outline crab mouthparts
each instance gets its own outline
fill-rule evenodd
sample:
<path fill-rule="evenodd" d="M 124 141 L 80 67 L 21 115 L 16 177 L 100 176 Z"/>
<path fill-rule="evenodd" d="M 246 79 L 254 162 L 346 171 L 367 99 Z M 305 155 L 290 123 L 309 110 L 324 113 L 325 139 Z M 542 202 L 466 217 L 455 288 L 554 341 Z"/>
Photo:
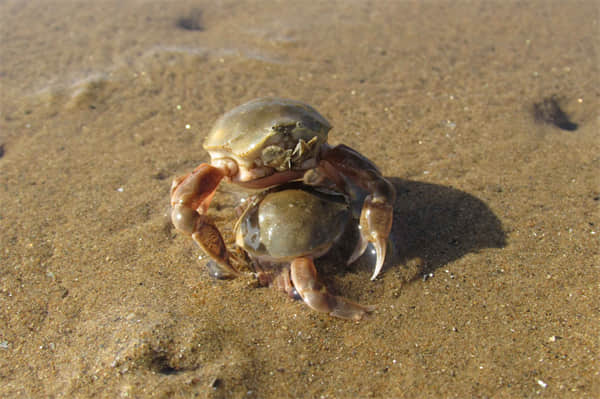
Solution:
<path fill-rule="evenodd" d="M 293 149 L 289 148 L 284 148 L 277 145 L 271 145 L 264 148 L 261 155 L 261 158 L 265 166 L 271 167 L 280 172 L 288 170 L 304 170 L 307 168 L 306 161 L 316 158 L 316 152 L 318 148 L 318 137 L 315 136 L 307 142 L 302 139 L 299 140 Z"/>

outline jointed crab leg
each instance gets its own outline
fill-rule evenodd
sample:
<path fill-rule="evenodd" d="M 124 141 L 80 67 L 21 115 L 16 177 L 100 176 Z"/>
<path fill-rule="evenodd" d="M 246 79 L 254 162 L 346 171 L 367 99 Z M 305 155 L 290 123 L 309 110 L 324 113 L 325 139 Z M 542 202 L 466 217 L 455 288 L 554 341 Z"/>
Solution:
<path fill-rule="evenodd" d="M 317 279 L 317 273 L 313 261 L 307 257 L 300 257 L 293 260 L 291 264 L 290 273 L 291 280 L 296 290 L 305 303 L 314 310 L 328 313 L 333 316 L 353 320 L 360 320 L 365 314 L 374 310 L 373 307 L 359 305 L 344 298 L 339 296 L 335 296 L 326 291 L 326 289 Z"/>
<path fill-rule="evenodd" d="M 174 226 L 180 231 L 190 235 L 206 254 L 216 261 L 225 274 L 240 275 L 230 262 L 230 256 L 223 239 L 218 229 L 206 214 L 209 205 L 219 183 L 226 175 L 225 171 L 207 164 L 202 164 L 189 174 L 178 178 L 174 180 L 171 189 L 171 203 L 172 209 L 171 216 Z"/>
<path fill-rule="evenodd" d="M 352 192 L 348 187 L 349 181 L 365 190 L 369 193 L 364 200 L 360 220 L 361 239 L 350 259 L 349 264 L 357 259 L 365 250 L 368 242 L 373 243 L 377 254 L 377 261 L 371 280 L 375 279 L 381 270 L 385 259 L 387 239 L 391 230 L 393 218 L 393 206 L 396 196 L 395 190 L 392 184 L 382 176 L 380 172 L 372 162 L 351 148 L 344 145 L 339 145 L 332 148 L 327 148 L 323 151 L 319 165 L 320 171 L 336 184 L 339 188 L 346 192 Z"/>

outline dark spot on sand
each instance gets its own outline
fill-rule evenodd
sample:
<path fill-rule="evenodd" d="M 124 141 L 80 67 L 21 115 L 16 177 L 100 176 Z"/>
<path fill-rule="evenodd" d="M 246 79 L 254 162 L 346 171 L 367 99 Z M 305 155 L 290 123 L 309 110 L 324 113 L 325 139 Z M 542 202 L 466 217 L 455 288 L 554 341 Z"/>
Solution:
<path fill-rule="evenodd" d="M 163 354 L 155 353 L 151 361 L 151 370 L 155 370 L 154 371 L 164 375 L 172 375 L 176 374 L 181 371 L 171 366 L 168 358 Z"/>
<path fill-rule="evenodd" d="M 153 179 L 160 180 L 164 180 L 169 177 L 169 174 L 167 172 L 163 171 L 159 171 L 159 172 L 153 175 L 152 176 Z"/>
<path fill-rule="evenodd" d="M 578 124 L 572 122 L 566 114 L 561 108 L 557 99 L 556 96 L 552 96 L 534 104 L 533 111 L 536 121 L 551 124 L 563 130 L 574 131 L 578 128 Z"/>
<path fill-rule="evenodd" d="M 4 156 L 5 152 L 4 144 L 0 144 L 0 158 L 2 158 Z"/>
<path fill-rule="evenodd" d="M 194 9 L 186 16 L 179 17 L 176 22 L 177 27 L 185 30 L 194 31 L 204 31 L 204 26 L 202 22 L 202 11 L 200 10 Z"/>

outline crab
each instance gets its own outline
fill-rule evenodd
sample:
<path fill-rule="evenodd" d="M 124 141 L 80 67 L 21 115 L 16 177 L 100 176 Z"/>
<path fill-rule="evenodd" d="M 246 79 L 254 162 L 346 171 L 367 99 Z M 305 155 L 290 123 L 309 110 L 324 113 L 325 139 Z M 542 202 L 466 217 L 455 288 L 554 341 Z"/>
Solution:
<path fill-rule="evenodd" d="M 318 280 L 314 260 L 327 253 L 351 225 L 352 213 L 346 196 L 321 188 L 292 183 L 263 192 L 247 202 L 247 206 L 234 228 L 236 244 L 251 258 L 258 281 L 263 285 L 269 285 L 286 292 L 291 298 L 303 300 L 311 309 L 344 319 L 359 320 L 375 308 L 368 306 L 363 306 L 328 292 L 325 286 Z"/>
<path fill-rule="evenodd" d="M 312 107 L 302 102 L 286 99 L 269 97 L 256 99 L 236 107 L 219 118 L 205 140 L 204 148 L 210 156 L 210 163 L 202 163 L 188 174 L 174 179 L 171 189 L 171 220 L 177 230 L 190 236 L 208 256 L 215 260 L 220 276 L 237 276 L 241 274 L 234 265 L 235 254 L 227 247 L 221 233 L 207 213 L 212 199 L 221 181 L 226 181 L 250 189 L 265 189 L 298 179 L 317 186 L 330 187 L 361 202 L 360 223 L 360 239 L 347 263 L 352 263 L 364 253 L 368 243 L 372 243 L 376 251 L 377 258 L 371 280 L 375 279 L 382 269 L 386 252 L 386 243 L 392 225 L 395 190 L 392 184 L 384 178 L 375 164 L 358 152 L 345 145 L 330 146 L 326 141 L 331 124 Z M 322 224 L 323 230 L 330 227 Z"/>

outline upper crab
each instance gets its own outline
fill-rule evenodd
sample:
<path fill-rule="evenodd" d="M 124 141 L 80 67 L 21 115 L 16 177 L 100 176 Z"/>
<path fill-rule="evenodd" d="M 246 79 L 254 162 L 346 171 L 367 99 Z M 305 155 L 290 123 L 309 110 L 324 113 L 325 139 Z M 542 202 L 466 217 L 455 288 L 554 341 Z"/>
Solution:
<path fill-rule="evenodd" d="M 237 169 L 237 173 L 230 175 L 232 181 L 257 187 L 262 185 L 258 179 L 284 172 L 306 171 L 317 166 L 317 157 L 322 145 L 327 142 L 327 136 L 331 126 L 328 121 L 313 108 L 306 104 L 294 100 L 275 98 L 259 98 L 244 104 L 226 113 L 219 118 L 205 140 L 204 148 L 210 154 L 212 166 L 223 165 L 230 169 Z M 282 176 L 283 181 L 291 180 L 286 176 Z"/>

